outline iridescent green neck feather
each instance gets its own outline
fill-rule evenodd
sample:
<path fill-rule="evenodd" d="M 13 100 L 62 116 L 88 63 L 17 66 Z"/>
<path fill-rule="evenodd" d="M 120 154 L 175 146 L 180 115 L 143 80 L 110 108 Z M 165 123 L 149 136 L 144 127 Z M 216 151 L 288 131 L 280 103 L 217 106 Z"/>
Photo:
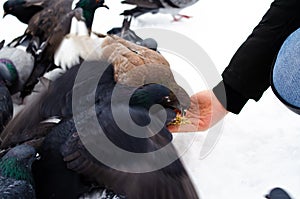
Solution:
<path fill-rule="evenodd" d="M 96 1 L 93 2 L 93 0 L 81 0 L 76 4 L 76 8 L 82 8 L 83 10 L 83 17 L 85 18 L 87 27 L 90 29 L 91 29 L 94 17 L 95 12 L 97 8 L 96 3 Z"/>
<path fill-rule="evenodd" d="M 136 92 L 131 96 L 130 103 L 131 106 L 139 106 L 143 107 L 148 108 L 152 105 L 151 102 L 150 97 L 148 93 L 149 92 L 143 91 L 141 91 L 143 90 Z"/>
<path fill-rule="evenodd" d="M 19 180 L 23 180 L 27 181 L 32 184 L 33 183 L 33 179 L 31 173 L 30 168 L 28 168 L 24 165 L 22 165 L 18 162 L 16 158 L 7 158 L 5 159 L 0 161 L 0 172 L 3 177 L 13 178 L 14 179 Z"/>

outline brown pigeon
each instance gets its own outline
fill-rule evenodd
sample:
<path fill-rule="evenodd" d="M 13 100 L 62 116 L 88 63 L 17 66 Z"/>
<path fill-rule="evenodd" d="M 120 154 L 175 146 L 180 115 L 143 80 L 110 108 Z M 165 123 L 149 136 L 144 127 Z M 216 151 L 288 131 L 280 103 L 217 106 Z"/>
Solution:
<path fill-rule="evenodd" d="M 156 83 L 164 85 L 173 91 L 186 108 L 189 106 L 189 99 L 187 93 L 179 86 L 175 80 L 168 61 L 158 52 L 148 48 L 126 40 L 116 35 L 105 35 L 101 38 L 94 38 L 89 35 L 81 35 L 71 34 L 66 36 L 67 40 L 69 40 L 69 44 L 65 46 L 60 46 L 60 52 L 63 56 L 57 56 L 58 60 L 55 60 L 62 65 L 69 67 L 77 63 L 76 60 L 105 60 L 114 65 L 114 78 L 116 82 L 129 86 L 137 86 L 150 83 Z M 70 46 L 77 50 L 71 51 L 69 50 Z M 74 58 L 69 60 L 72 56 Z"/>

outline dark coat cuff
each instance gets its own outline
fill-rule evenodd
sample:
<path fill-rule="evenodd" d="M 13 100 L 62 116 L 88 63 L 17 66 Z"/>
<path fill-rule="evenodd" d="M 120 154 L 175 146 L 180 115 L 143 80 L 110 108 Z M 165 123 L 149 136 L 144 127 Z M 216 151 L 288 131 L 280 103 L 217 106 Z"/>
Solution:
<path fill-rule="evenodd" d="M 239 114 L 242 109 L 247 102 L 249 100 L 236 91 L 222 81 L 218 84 L 218 85 L 213 88 L 213 91 L 215 95 L 220 102 L 224 107 L 226 110 L 236 114 Z"/>

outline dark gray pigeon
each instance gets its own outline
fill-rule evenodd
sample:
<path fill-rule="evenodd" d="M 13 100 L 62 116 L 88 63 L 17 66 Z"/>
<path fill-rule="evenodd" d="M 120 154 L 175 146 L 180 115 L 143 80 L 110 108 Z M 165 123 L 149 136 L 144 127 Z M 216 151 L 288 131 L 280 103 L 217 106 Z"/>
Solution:
<path fill-rule="evenodd" d="M 143 39 L 138 36 L 134 31 L 130 29 L 131 21 L 132 21 L 132 17 L 129 17 L 125 16 L 122 25 L 122 27 L 117 27 L 113 28 L 106 33 L 116 35 L 126 40 L 142 46 L 146 47 L 155 51 L 157 51 L 158 44 L 157 43 L 153 38 L 149 38 Z"/>
<path fill-rule="evenodd" d="M 33 180 L 31 170 L 31 166 L 33 162 L 37 157 L 37 153 L 33 147 L 28 145 L 20 145 L 15 147 L 10 150 L 1 158 L 0 163 L 0 194 L 1 198 L 10 199 L 16 199 L 14 198 L 23 199 L 35 199 L 35 192 L 33 186 Z"/>
<path fill-rule="evenodd" d="M 124 197 L 132 199 L 169 199 L 180 198 L 197 199 L 198 197 L 193 184 L 181 161 L 178 157 L 175 148 L 171 146 L 165 153 L 161 154 L 166 158 L 171 156 L 175 158 L 174 162 L 155 171 L 137 174 L 128 172 L 119 171 L 109 167 L 99 161 L 91 155 L 79 137 L 77 132 L 83 132 L 87 137 L 86 144 L 96 145 L 100 147 L 99 151 L 103 156 L 114 158 L 119 161 L 120 165 L 143 168 L 152 163 L 157 163 L 161 161 L 160 156 L 152 156 L 144 162 L 119 158 L 111 149 L 103 145 L 105 139 L 102 140 L 104 134 L 117 146 L 127 151 L 138 153 L 145 153 L 158 150 L 171 142 L 172 136 L 165 126 L 176 117 L 177 99 L 170 90 L 160 84 L 149 84 L 139 87 L 131 97 L 132 87 L 121 85 L 120 96 L 113 102 L 120 115 L 125 113 L 128 108 L 125 96 L 131 96 L 129 103 L 129 109 L 130 115 L 137 125 L 144 126 L 150 122 L 149 109 L 153 104 L 159 104 L 164 107 L 167 114 L 166 122 L 157 117 L 156 124 L 163 124 L 163 128 L 154 136 L 151 129 L 138 130 L 139 135 L 147 135 L 151 137 L 140 139 L 129 135 L 119 128 L 113 116 L 111 105 L 112 93 L 116 85 L 113 66 L 105 62 L 89 62 L 89 71 L 76 86 L 85 86 L 91 79 L 98 78 L 95 69 L 104 70 L 95 92 L 93 88 L 87 87 L 84 94 L 79 97 L 79 103 L 83 111 L 72 109 L 72 88 L 79 66 L 74 66 L 54 82 L 53 86 L 48 91 L 32 108 L 28 106 L 23 109 L 23 114 L 19 115 L 19 120 L 12 126 L 17 127 L 10 131 L 7 126 L 7 132 L 19 132 L 14 134 L 3 134 L 2 147 L 6 148 L 12 143 L 21 142 L 39 136 L 43 132 L 33 135 L 30 127 L 38 125 L 42 118 L 46 116 L 60 116 L 63 120 L 49 132 L 39 150 L 42 157 L 36 164 L 33 170 L 35 177 L 37 194 L 46 198 L 49 193 L 56 193 L 57 198 L 65 198 L 75 191 L 85 190 L 84 183 L 78 176 L 83 176 L 87 181 L 111 190 L 120 198 Z M 104 133 L 99 135 L 95 125 L 91 122 L 92 110 L 96 111 L 98 121 Z M 81 118 L 81 123 L 89 126 L 85 129 L 77 129 L 71 115 Z M 137 131 L 134 124 L 128 122 L 128 117 L 121 116 L 131 132 Z M 95 106 L 89 107 L 90 93 L 96 93 Z M 30 133 L 23 132 L 26 128 Z M 64 186 L 63 191 L 59 190 Z M 60 195 L 67 194 L 67 196 Z"/>
<path fill-rule="evenodd" d="M 196 3 L 199 0 L 123 0 L 121 3 L 133 5 L 136 5 L 136 7 L 130 10 L 125 10 L 121 15 L 137 17 L 144 14 L 148 13 L 152 13 L 153 14 L 158 13 L 158 12 L 171 14 L 173 17 L 174 21 L 178 21 L 182 18 L 190 18 L 190 16 L 186 15 L 179 14 L 179 12 L 183 9 Z"/>

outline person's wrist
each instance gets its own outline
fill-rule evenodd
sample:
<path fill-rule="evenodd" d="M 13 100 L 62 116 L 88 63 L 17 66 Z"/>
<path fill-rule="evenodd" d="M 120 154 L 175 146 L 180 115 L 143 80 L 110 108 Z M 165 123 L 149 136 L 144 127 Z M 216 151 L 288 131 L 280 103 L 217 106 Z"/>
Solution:
<path fill-rule="evenodd" d="M 226 116 L 229 112 L 219 100 L 215 94 L 213 93 L 215 92 L 211 92 L 212 98 L 212 117 L 211 126 L 215 125 L 215 124 Z"/>
<path fill-rule="evenodd" d="M 242 109 L 247 102 L 249 100 L 246 98 L 241 94 L 232 88 L 223 81 L 220 82 L 220 83 L 216 85 L 213 89 L 213 92 L 216 97 L 218 100 L 226 110 L 235 114 L 239 114 Z"/>

